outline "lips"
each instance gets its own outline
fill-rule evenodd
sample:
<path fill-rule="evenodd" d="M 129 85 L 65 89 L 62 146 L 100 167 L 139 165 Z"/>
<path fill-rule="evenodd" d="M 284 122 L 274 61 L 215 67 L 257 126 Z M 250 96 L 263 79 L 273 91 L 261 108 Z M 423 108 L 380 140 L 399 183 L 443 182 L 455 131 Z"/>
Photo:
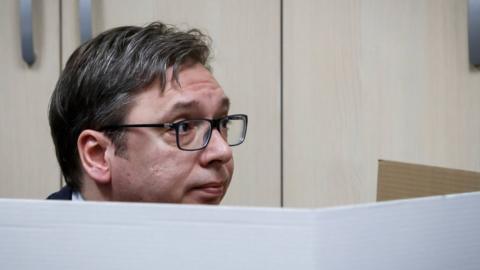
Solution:
<path fill-rule="evenodd" d="M 199 191 L 206 194 L 204 195 L 207 195 L 217 197 L 222 196 L 224 193 L 224 184 L 222 183 L 210 183 L 202 185 L 201 185 L 195 188 L 196 191 Z"/>

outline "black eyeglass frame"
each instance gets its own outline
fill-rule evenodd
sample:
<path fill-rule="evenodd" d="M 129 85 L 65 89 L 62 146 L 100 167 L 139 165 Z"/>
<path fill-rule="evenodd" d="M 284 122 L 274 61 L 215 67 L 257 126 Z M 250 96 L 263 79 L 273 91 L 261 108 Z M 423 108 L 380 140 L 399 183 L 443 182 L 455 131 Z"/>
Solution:
<path fill-rule="evenodd" d="M 221 122 L 227 119 L 243 120 L 245 124 L 241 138 L 240 142 L 235 144 L 231 144 L 227 142 L 230 146 L 236 146 L 241 144 L 245 141 L 248 124 L 248 116 L 244 114 L 234 114 L 232 115 L 227 115 L 227 116 L 215 119 L 208 119 L 204 118 L 196 119 L 188 119 L 173 123 L 146 124 L 133 124 L 113 125 L 109 125 L 101 127 L 98 131 L 110 131 L 122 129 L 127 128 L 147 127 L 156 128 L 166 128 L 175 130 L 176 138 L 176 143 L 178 148 L 183 151 L 196 151 L 201 150 L 207 147 L 211 138 L 212 132 L 215 127 L 221 135 L 220 124 Z M 208 138 L 202 146 L 198 148 L 194 149 L 186 149 L 181 147 L 179 141 L 180 141 L 179 134 L 179 128 L 183 123 L 191 121 L 198 121 L 201 120 L 208 121 L 210 124 L 209 134 Z"/>

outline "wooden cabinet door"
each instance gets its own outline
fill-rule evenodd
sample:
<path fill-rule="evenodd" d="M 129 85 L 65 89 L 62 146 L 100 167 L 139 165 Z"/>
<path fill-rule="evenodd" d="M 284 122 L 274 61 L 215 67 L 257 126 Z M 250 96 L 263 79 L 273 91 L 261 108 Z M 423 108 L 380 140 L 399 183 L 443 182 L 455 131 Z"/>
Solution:
<path fill-rule="evenodd" d="M 315 207 L 375 201 L 377 181 L 378 159 L 385 159 L 480 171 L 480 73 L 470 68 L 468 61 L 467 28 L 467 0 L 443 0 L 439 1 L 419 0 L 394 1 L 372 0 L 365 1 L 351 0 L 334 1 L 326 0 L 284 0 L 284 120 L 285 164 L 284 168 L 285 205 L 293 207 Z"/>
<path fill-rule="evenodd" d="M 60 171 L 56 161 L 47 118 L 48 106 L 49 99 L 58 77 L 60 68 L 59 1 L 55 0 L 48 0 L 32 1 L 33 42 L 36 56 L 36 60 L 31 67 L 22 60 L 20 30 L 20 1 L 12 0 L 0 1 L 0 33 L 2 37 L 0 44 L 0 190 L 0 197 L 19 198 L 43 198 L 60 187 Z"/>
<path fill-rule="evenodd" d="M 209 0 L 205 1 L 187 0 L 148 0 L 143 1 L 129 0 L 99 0 L 92 2 L 92 22 L 94 35 L 107 29 L 122 25 L 144 25 L 157 20 L 184 28 L 194 27 L 205 31 L 212 37 L 214 57 L 212 64 L 214 74 L 232 101 L 231 113 L 245 113 L 249 115 L 249 124 L 246 142 L 242 145 L 234 148 L 235 166 L 235 173 L 224 203 L 232 205 L 280 206 L 280 2 L 276 0 L 257 1 L 253 0 Z M 80 43 L 80 38 L 78 20 L 71 20 L 78 17 L 77 1 L 62 1 L 62 62 L 66 62 L 70 54 Z"/>

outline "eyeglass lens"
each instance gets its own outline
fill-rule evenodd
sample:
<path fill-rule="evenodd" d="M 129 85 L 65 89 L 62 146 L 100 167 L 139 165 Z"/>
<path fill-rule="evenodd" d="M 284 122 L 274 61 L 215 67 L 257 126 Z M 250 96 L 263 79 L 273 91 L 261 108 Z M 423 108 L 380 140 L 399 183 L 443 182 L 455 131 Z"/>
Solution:
<path fill-rule="evenodd" d="M 177 143 L 180 148 L 186 150 L 195 150 L 203 148 L 207 145 L 210 139 L 212 131 L 212 125 L 210 121 L 206 120 L 186 120 L 179 123 L 177 127 Z M 233 116 L 227 118 L 221 119 L 220 123 L 218 123 L 218 128 L 222 136 L 231 147 L 242 143 L 245 136 L 246 122 L 245 118 L 238 116 Z"/>

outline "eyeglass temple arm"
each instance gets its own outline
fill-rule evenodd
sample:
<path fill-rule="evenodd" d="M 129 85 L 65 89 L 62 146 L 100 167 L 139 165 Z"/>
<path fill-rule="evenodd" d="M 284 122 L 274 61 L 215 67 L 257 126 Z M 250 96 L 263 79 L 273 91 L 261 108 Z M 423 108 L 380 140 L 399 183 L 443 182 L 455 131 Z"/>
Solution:
<path fill-rule="evenodd" d="M 126 128 L 143 127 L 148 127 L 167 128 L 174 128 L 175 126 L 175 124 L 168 123 L 164 123 L 162 124 L 134 124 L 114 125 L 110 125 L 104 126 L 99 129 L 100 131 L 109 130 L 113 130 Z"/>

